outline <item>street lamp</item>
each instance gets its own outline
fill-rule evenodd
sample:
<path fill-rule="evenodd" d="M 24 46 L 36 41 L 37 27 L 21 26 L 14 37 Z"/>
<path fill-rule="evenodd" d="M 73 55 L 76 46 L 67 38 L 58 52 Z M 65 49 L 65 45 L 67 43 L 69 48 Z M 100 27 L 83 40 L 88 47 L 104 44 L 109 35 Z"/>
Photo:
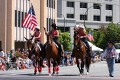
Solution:
<path fill-rule="evenodd" d="M 59 14 L 63 16 L 64 20 L 64 33 L 65 31 L 65 16 L 63 14 Z"/>
<path fill-rule="evenodd" d="M 89 9 L 95 6 L 91 6 L 89 7 L 88 7 L 84 15 L 84 26 L 86 29 L 85 20 L 85 16 L 88 12 Z M 98 4 L 99 7 L 103 5 Z"/>

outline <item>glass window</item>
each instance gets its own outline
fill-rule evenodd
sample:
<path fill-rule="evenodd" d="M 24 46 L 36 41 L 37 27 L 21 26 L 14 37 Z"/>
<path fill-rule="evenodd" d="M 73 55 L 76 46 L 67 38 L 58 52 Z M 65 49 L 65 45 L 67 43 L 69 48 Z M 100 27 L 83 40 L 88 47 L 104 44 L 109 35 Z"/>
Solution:
<path fill-rule="evenodd" d="M 26 13 L 22 12 L 22 22 L 23 22 L 25 14 Z M 23 28 L 23 25 L 22 26 Z"/>
<path fill-rule="evenodd" d="M 50 8 L 53 8 L 54 7 L 53 0 L 47 0 L 47 6 Z M 48 6 L 48 5 L 49 5 L 50 6 Z"/>
<path fill-rule="evenodd" d="M 19 10 L 18 12 L 18 27 L 22 26 L 21 25 L 20 23 L 21 21 L 20 20 L 21 16 L 21 12 Z"/>
<path fill-rule="evenodd" d="M 74 2 L 68 1 L 67 2 L 67 7 L 74 7 Z"/>
<path fill-rule="evenodd" d="M 67 14 L 67 18 L 74 18 L 74 14 Z"/>
<path fill-rule="evenodd" d="M 62 32 L 64 32 L 64 27 L 58 27 L 58 31 L 59 30 Z M 70 32 L 70 27 L 65 27 L 65 32 Z"/>
<path fill-rule="evenodd" d="M 54 10 L 55 8 L 55 0 L 54 1 Z"/>
<path fill-rule="evenodd" d="M 87 15 L 80 15 L 80 20 L 87 20 Z"/>
<path fill-rule="evenodd" d="M 80 4 L 80 8 L 87 8 L 87 3 L 85 3 L 81 2 Z"/>
<path fill-rule="evenodd" d="M 17 27 L 17 10 L 15 10 L 15 27 Z"/>
<path fill-rule="evenodd" d="M 94 21 L 100 21 L 101 20 L 99 15 L 94 15 L 93 18 Z"/>
<path fill-rule="evenodd" d="M 106 10 L 112 10 L 113 8 L 113 6 L 111 5 L 106 5 Z"/>
<path fill-rule="evenodd" d="M 95 3 L 93 5 L 94 10 L 95 9 L 100 9 L 100 5 Z"/>
<path fill-rule="evenodd" d="M 112 16 L 106 16 L 106 21 L 111 22 L 112 20 Z"/>
<path fill-rule="evenodd" d="M 48 6 L 49 1 L 48 3 L 48 1 L 50 0 L 47 0 L 47 8 Z"/>

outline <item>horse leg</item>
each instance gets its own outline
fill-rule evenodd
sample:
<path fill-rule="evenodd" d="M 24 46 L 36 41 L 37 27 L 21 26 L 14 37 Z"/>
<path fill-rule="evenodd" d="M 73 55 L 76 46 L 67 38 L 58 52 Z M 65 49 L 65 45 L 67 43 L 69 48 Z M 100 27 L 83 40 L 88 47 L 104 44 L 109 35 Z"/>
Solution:
<path fill-rule="evenodd" d="M 59 70 L 59 66 L 57 61 L 55 61 L 54 64 L 54 70 L 58 76 Z"/>
<path fill-rule="evenodd" d="M 34 75 L 36 75 L 37 71 L 37 67 L 36 62 L 37 61 L 33 60 L 34 71 Z"/>
<path fill-rule="evenodd" d="M 85 65 L 87 70 L 87 74 L 86 74 L 87 76 L 89 72 L 89 68 L 91 63 L 91 58 L 90 57 L 86 57 Z"/>
<path fill-rule="evenodd" d="M 53 71 L 52 75 L 54 75 L 56 70 L 56 61 L 53 61 Z"/>
<path fill-rule="evenodd" d="M 60 60 L 62 59 L 58 58 L 56 62 L 56 73 L 58 76 L 59 70 Z"/>
<path fill-rule="evenodd" d="M 50 59 L 48 59 L 48 73 L 50 77 L 51 75 L 51 70 L 50 63 Z"/>
<path fill-rule="evenodd" d="M 83 74 L 84 72 L 84 61 L 85 60 L 81 59 L 81 68 L 80 73 Z"/>
<path fill-rule="evenodd" d="M 38 70 L 40 74 L 42 71 L 42 61 L 40 57 L 40 60 L 38 62 Z"/>
<path fill-rule="evenodd" d="M 34 75 L 36 75 L 37 71 L 37 66 L 34 66 Z"/>
<path fill-rule="evenodd" d="M 78 67 L 80 73 L 80 68 L 79 61 L 76 57 L 77 68 Z"/>
<path fill-rule="evenodd" d="M 59 65 L 57 65 L 56 68 L 56 73 L 58 76 L 59 70 Z"/>

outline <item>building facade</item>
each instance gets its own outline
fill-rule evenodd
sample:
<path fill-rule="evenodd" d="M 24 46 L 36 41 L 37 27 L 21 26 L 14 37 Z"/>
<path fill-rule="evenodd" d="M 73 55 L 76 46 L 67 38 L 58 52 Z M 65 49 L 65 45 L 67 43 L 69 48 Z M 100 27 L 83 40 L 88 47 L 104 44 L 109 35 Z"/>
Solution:
<path fill-rule="evenodd" d="M 57 21 L 57 0 L 0 0 L 0 10 L 1 8 L 0 19 L 0 48 L 3 48 L 5 52 L 10 50 L 13 49 L 21 48 L 25 49 L 26 47 L 26 45 L 24 37 L 28 38 L 28 40 L 31 36 L 29 35 L 32 34 L 33 31 L 30 30 L 26 28 L 23 27 L 25 26 L 22 26 L 23 18 L 24 20 L 25 16 L 29 10 L 29 7 L 30 9 L 31 5 L 33 5 L 37 20 L 38 24 L 38 26 L 39 26 L 42 33 L 42 42 L 44 43 L 46 41 L 46 37 L 44 33 L 43 27 L 46 27 L 48 31 L 50 30 L 50 26 L 52 23 L 56 23 Z"/>
<path fill-rule="evenodd" d="M 60 28 L 61 29 L 65 31 L 68 31 L 70 32 L 71 37 L 73 37 L 73 27 L 77 24 L 86 24 L 84 25 L 88 28 L 97 29 L 101 27 L 102 26 L 106 26 L 110 23 L 112 22 L 117 23 L 119 23 L 120 21 L 120 0 L 58 0 L 58 11 L 57 15 L 58 19 L 57 18 L 57 23 Z M 65 30 L 64 29 L 65 27 Z"/>

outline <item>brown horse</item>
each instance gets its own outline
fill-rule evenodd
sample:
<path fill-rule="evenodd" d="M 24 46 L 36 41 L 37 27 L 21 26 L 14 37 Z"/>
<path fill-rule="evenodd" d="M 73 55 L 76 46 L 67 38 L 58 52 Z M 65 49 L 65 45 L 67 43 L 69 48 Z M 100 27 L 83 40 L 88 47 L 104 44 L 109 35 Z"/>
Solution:
<path fill-rule="evenodd" d="M 90 54 L 89 56 L 86 50 L 87 50 L 87 47 L 86 47 L 84 42 L 81 40 L 80 39 L 77 35 L 75 32 L 74 37 L 74 49 L 73 49 L 75 57 L 76 57 L 76 60 L 77 66 L 81 75 L 82 74 L 84 73 L 84 64 L 87 70 L 87 75 L 89 72 L 89 67 L 91 63 L 91 59 Z M 80 64 L 81 62 L 81 66 Z"/>
<path fill-rule="evenodd" d="M 48 61 L 48 72 L 50 77 L 51 73 L 51 61 L 53 64 L 53 71 L 52 75 L 56 74 L 55 73 L 55 71 L 57 75 L 59 71 L 59 67 L 61 58 L 58 53 L 58 50 L 56 46 L 54 41 L 52 40 L 52 36 L 48 34 L 47 35 L 47 40 L 46 53 L 46 57 Z"/>
<path fill-rule="evenodd" d="M 34 75 L 36 75 L 38 69 L 39 73 L 43 72 L 42 71 L 42 60 L 43 62 L 42 57 L 42 49 L 39 45 L 38 43 L 32 43 L 32 40 L 30 39 L 28 39 L 24 37 L 25 38 L 27 42 L 27 46 L 29 54 L 28 57 L 33 61 L 34 71 Z"/>

